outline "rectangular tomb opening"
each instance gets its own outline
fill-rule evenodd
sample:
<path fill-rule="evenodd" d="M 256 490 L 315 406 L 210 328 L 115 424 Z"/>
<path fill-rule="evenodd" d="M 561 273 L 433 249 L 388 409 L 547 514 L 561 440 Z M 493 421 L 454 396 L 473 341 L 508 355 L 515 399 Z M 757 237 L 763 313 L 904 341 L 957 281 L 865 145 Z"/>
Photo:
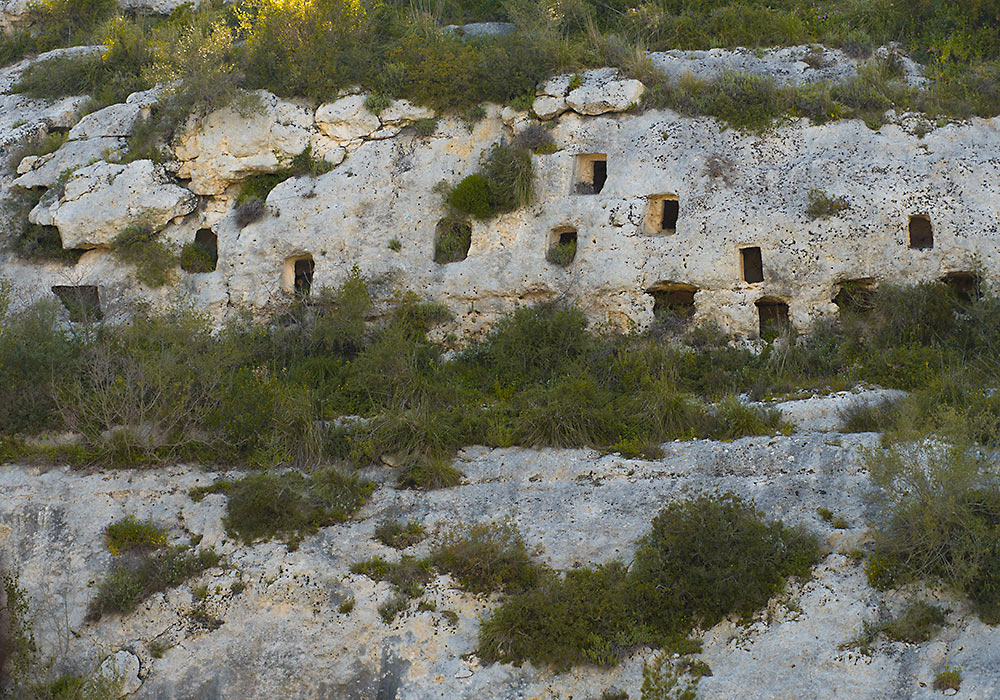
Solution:
<path fill-rule="evenodd" d="M 763 281 L 762 255 L 760 247 L 749 247 L 740 249 L 741 261 L 741 268 L 742 276 L 744 281 L 751 284 L 758 283 Z"/>

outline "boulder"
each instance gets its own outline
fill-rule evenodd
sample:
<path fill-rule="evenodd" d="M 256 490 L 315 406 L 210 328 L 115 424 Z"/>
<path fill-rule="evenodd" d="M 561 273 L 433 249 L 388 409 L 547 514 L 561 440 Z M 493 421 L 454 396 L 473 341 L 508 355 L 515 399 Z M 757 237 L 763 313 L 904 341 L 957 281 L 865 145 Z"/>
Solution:
<path fill-rule="evenodd" d="M 120 650 L 103 660 L 98 673 L 109 680 L 120 684 L 118 698 L 125 697 L 135 692 L 143 685 L 139 677 L 140 661 L 133 653 L 125 650 Z"/>
<path fill-rule="evenodd" d="M 487 36 L 501 36 L 509 34 L 515 30 L 516 26 L 512 23 L 498 22 L 481 22 L 462 25 L 448 25 L 443 28 L 445 32 L 452 33 L 464 38 L 475 38 Z"/>
<path fill-rule="evenodd" d="M 533 110 L 541 120 L 548 120 L 554 118 L 564 113 L 569 109 L 565 97 L 560 96 L 558 97 L 543 95 L 536 98 L 533 104 Z"/>
<path fill-rule="evenodd" d="M 377 116 L 383 125 L 394 124 L 407 124 L 420 119 L 431 118 L 435 118 L 435 112 L 428 108 L 415 105 L 404 99 L 394 101 Z"/>
<path fill-rule="evenodd" d="M 36 224 L 57 226 L 65 248 L 90 248 L 106 245 L 130 224 L 141 223 L 158 230 L 175 218 L 192 212 L 197 207 L 197 199 L 189 190 L 174 184 L 161 165 L 146 160 L 125 164 L 100 162 L 79 169 L 69 178 L 61 192 L 56 189 L 51 190 L 30 213 L 29 220 Z"/>
<path fill-rule="evenodd" d="M 556 76 L 542 84 L 538 90 L 533 106 L 534 112 L 543 120 L 554 118 L 571 109 L 581 115 L 598 115 L 617 112 L 623 112 L 638 104 L 646 87 L 638 80 L 621 78 L 617 69 L 611 68 L 587 70 L 581 74 Z"/>
<path fill-rule="evenodd" d="M 624 112 L 638 104 L 646 88 L 641 81 L 633 79 L 621 79 L 616 69 L 598 69 L 584 72 L 581 86 L 570 91 L 566 97 L 566 105 L 578 114 L 595 116 L 607 113 Z"/>
<path fill-rule="evenodd" d="M 316 111 L 315 120 L 318 127 L 325 135 L 338 141 L 351 141 L 366 137 L 377 131 L 382 125 L 380 118 L 369 111 L 365 105 L 367 97 L 363 95 L 349 95 L 334 102 L 321 105 Z"/>
<path fill-rule="evenodd" d="M 188 126 L 175 147 L 175 155 L 180 164 L 177 177 L 190 180 L 190 189 L 198 195 L 221 194 L 232 184 L 252 174 L 274 172 L 284 167 L 291 158 L 299 154 L 309 145 L 313 120 L 311 111 L 301 104 L 281 100 L 269 93 L 261 91 L 257 94 L 260 104 L 243 114 L 237 106 L 230 106 L 216 111 Z"/>
<path fill-rule="evenodd" d="M 29 7 L 29 0 L 0 0 L 0 32 L 5 33 L 25 26 L 30 24 Z"/>
<path fill-rule="evenodd" d="M 68 141 L 53 153 L 40 156 L 26 156 L 16 169 L 20 177 L 13 181 L 12 186 L 24 188 L 53 187 L 67 172 L 71 172 L 95 162 L 112 158 L 125 150 L 126 139 L 118 137 L 97 137 L 78 141 Z"/>
<path fill-rule="evenodd" d="M 139 103 L 131 103 L 127 102 L 109 106 L 85 116 L 69 131 L 68 137 L 69 141 L 106 137 L 126 137 L 130 135 L 135 124 L 140 118 L 148 117 L 150 108 Z"/>

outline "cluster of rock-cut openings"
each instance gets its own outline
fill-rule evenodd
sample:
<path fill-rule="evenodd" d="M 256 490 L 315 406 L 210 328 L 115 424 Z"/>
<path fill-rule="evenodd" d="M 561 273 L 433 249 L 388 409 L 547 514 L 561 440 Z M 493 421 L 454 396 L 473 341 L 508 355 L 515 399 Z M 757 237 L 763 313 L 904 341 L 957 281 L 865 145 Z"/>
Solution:
<path fill-rule="evenodd" d="M 696 311 L 695 297 L 700 288 L 689 283 L 661 280 L 645 291 L 654 298 L 654 316 L 657 320 L 690 318 Z M 70 320 L 75 322 L 99 320 L 103 317 L 98 286 L 93 285 L 53 286 L 52 291 L 69 312 Z M 676 193 L 648 195 L 648 205 L 642 228 L 645 235 L 676 234 L 680 213 L 680 198 Z M 582 195 L 595 195 L 602 192 L 608 180 L 608 155 L 595 153 L 577 155 L 572 192 Z M 282 273 L 282 288 L 299 298 L 309 297 L 311 291 L 315 264 L 311 254 L 303 253 L 286 258 Z M 559 226 L 550 231 L 546 259 L 556 266 L 567 267 L 576 259 L 580 240 L 577 229 L 570 226 Z M 755 301 L 761 336 L 790 327 L 788 300 L 764 295 Z M 865 310 L 876 285 L 874 278 L 841 281 L 832 302 L 842 309 Z M 747 246 L 738 248 L 742 281 L 751 286 L 763 283 L 765 279 L 764 259 L 761 246 Z M 933 225 L 929 216 L 916 213 L 908 218 L 908 247 L 915 250 L 931 249 L 934 245 Z M 980 295 L 981 281 L 975 272 L 950 272 L 942 279 L 963 299 L 970 300 Z M 210 251 L 211 271 L 215 269 L 218 256 L 216 234 L 209 229 L 199 229 L 194 243 Z M 446 264 L 467 259 L 471 236 L 466 235 L 464 249 L 439 264 Z"/>

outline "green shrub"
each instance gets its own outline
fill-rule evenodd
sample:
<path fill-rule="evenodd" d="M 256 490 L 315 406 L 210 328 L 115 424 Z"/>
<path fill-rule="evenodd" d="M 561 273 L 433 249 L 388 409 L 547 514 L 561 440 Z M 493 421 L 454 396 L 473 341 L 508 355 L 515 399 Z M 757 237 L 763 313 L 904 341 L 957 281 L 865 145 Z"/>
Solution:
<path fill-rule="evenodd" d="M 0 34 L 0 66 L 4 66 L 16 62 L 35 50 L 36 46 L 34 38 L 29 31 L 21 29 L 13 29 Z"/>
<path fill-rule="evenodd" d="M 315 319 L 312 329 L 313 342 L 320 353 L 338 354 L 350 357 L 360 351 L 364 345 L 367 330 L 366 317 L 370 313 L 373 303 L 367 284 L 362 276 L 360 269 L 355 266 L 350 271 L 346 279 L 334 290 L 322 290 L 317 296 L 314 306 L 322 311 Z"/>
<path fill-rule="evenodd" d="M 405 595 L 396 593 L 392 596 L 384 603 L 378 607 L 379 614 L 385 624 L 391 624 L 399 613 L 405 612 L 409 605 L 410 598 Z"/>
<path fill-rule="evenodd" d="M 399 562 L 391 563 L 377 556 L 369 560 L 352 565 L 351 572 L 368 576 L 375 581 L 387 581 L 393 585 L 400 596 L 404 596 L 408 599 L 416 598 L 423 594 L 425 585 L 433 577 L 430 561 L 407 556 L 403 556 Z"/>
<path fill-rule="evenodd" d="M 367 96 L 364 104 L 366 109 L 373 114 L 378 115 L 392 103 L 392 99 L 390 96 L 378 93 L 374 93 Z"/>
<path fill-rule="evenodd" d="M 180 266 L 185 272 L 192 273 L 205 273 L 215 271 L 217 262 L 217 254 L 213 256 L 213 251 L 200 243 L 193 241 L 187 243 L 182 247 L 179 258 Z"/>
<path fill-rule="evenodd" d="M 67 265 L 75 265 L 82 254 L 80 250 L 64 249 L 59 231 L 56 227 L 33 224 L 28 220 L 29 213 L 38 203 L 41 196 L 40 191 L 14 192 L 10 198 L 11 207 L 9 214 L 11 225 L 11 235 L 5 246 L 19 257 L 32 262 L 45 262 L 49 261 L 60 262 Z M 21 154 L 13 159 L 19 162 Z M 28 155 L 31 148 L 23 154 Z"/>
<path fill-rule="evenodd" d="M 397 487 L 403 489 L 422 490 L 426 491 L 453 487 L 459 485 L 464 475 L 461 471 L 452 465 L 450 458 L 440 458 L 426 457 L 410 463 L 403 467 L 397 476 Z"/>
<path fill-rule="evenodd" d="M 59 400 L 61 417 L 66 428 L 79 432 L 95 458 L 112 465 L 131 466 L 163 460 L 169 461 L 203 448 L 218 434 L 218 428 L 207 436 L 211 416 L 220 406 L 220 391 L 226 371 L 235 361 L 239 348 L 217 342 L 206 319 L 188 310 L 156 317 L 138 313 L 133 315 L 130 324 L 103 329 L 87 344 L 76 372 L 53 388 Z"/>
<path fill-rule="evenodd" d="M 265 473 L 249 475 L 236 482 L 221 482 L 212 487 L 194 492 L 192 496 L 200 496 L 207 492 L 226 493 L 228 500 L 224 523 L 228 534 L 249 543 L 264 539 L 284 538 L 293 544 L 322 528 L 344 521 L 364 504 L 375 485 L 343 473 L 331 467 L 316 470 L 309 478 L 294 470 L 278 475 Z"/>
<path fill-rule="evenodd" d="M 464 356 L 464 361 L 485 371 L 488 383 L 521 387 L 542 382 L 561 373 L 565 368 L 585 359 L 596 344 L 594 339 L 587 331 L 587 319 L 579 310 L 554 304 L 543 304 L 532 307 L 523 307 L 498 320 L 483 342 L 470 345 Z"/>
<path fill-rule="evenodd" d="M 802 530 L 785 527 L 781 522 L 767 522 L 755 508 L 733 494 L 717 497 L 704 497 L 666 505 L 652 522 L 652 531 L 640 541 L 632 568 L 637 598 L 641 601 L 646 623 L 666 633 L 686 633 L 695 623 L 708 628 L 733 612 L 747 618 L 780 590 L 788 576 L 805 577 L 819 558 L 818 539 Z"/>
<path fill-rule="evenodd" d="M 806 211 L 806 215 L 812 220 L 829 218 L 835 216 L 851 207 L 845 197 L 832 197 L 823 191 L 816 189 L 810 189 L 808 195 L 809 201 Z"/>
<path fill-rule="evenodd" d="M 604 566 L 571 570 L 562 578 L 543 570 L 525 591 L 507 597 L 489 619 L 483 621 L 480 628 L 479 655 L 485 660 L 519 664 L 529 660 L 537 664 L 553 665 L 559 671 L 578 664 L 612 665 L 633 646 L 655 643 L 657 638 L 647 629 L 636 623 L 637 616 L 628 593 L 630 582 L 624 566 L 616 561 Z"/>
<path fill-rule="evenodd" d="M 944 669 L 936 674 L 932 686 L 936 690 L 942 691 L 951 690 L 957 691 L 960 690 L 962 679 L 961 668 L 957 667 L 953 669 L 946 665 Z"/>
<path fill-rule="evenodd" d="M 682 77 L 679 81 L 659 86 L 648 99 L 651 104 L 672 108 L 686 115 L 706 115 L 714 117 L 736 129 L 760 133 L 770 129 L 778 119 L 785 115 L 788 108 L 786 95 L 771 78 L 738 72 L 726 72 L 716 79 L 704 81 L 687 76 Z"/>
<path fill-rule="evenodd" d="M 573 240 L 565 243 L 557 243 L 549 247 L 546 254 L 546 260 L 550 263 L 560 266 L 567 266 L 574 260 L 577 250 L 577 241 Z"/>
<path fill-rule="evenodd" d="M 450 215 L 439 221 L 436 230 L 434 253 L 434 263 L 444 264 L 466 260 L 471 243 L 471 225 L 461 217 Z"/>
<path fill-rule="evenodd" d="M 856 402 L 838 412 L 842 423 L 842 430 L 849 433 L 868 432 L 882 432 L 892 427 L 898 418 L 900 410 L 899 403 L 891 399 L 885 399 L 879 402 Z"/>
<path fill-rule="evenodd" d="M 414 545 L 426 538 L 426 532 L 423 526 L 414 519 L 404 524 L 397 521 L 388 521 L 375 528 L 375 538 L 387 546 L 402 550 Z"/>
<path fill-rule="evenodd" d="M 871 451 L 866 460 L 873 488 L 869 496 L 873 509 L 871 524 L 874 532 L 874 551 L 867 568 L 870 583 L 878 589 L 928 577 L 940 579 L 972 600 L 980 614 L 987 619 L 995 619 L 1000 608 L 1000 558 L 996 557 L 995 544 L 1000 536 L 1000 483 L 985 457 L 970 450 L 966 443 L 921 445 L 909 443 Z"/>
<path fill-rule="evenodd" d="M 178 264 L 178 258 L 174 251 L 159 239 L 159 233 L 146 226 L 136 224 L 128 227 L 114 238 L 111 243 L 111 250 L 116 257 L 124 262 L 135 266 L 137 280 L 151 287 L 160 287 L 170 282 L 172 278 L 172 267 Z"/>
<path fill-rule="evenodd" d="M 730 440 L 749 435 L 765 435 L 780 432 L 785 427 L 779 410 L 747 405 L 743 403 L 736 397 L 728 397 L 714 406 L 709 417 L 708 435 L 715 439 Z"/>
<path fill-rule="evenodd" d="M 532 561 L 520 532 L 511 522 L 500 523 L 478 524 L 455 530 L 433 549 L 431 557 L 436 568 L 451 575 L 462 589 L 474 593 L 485 593 L 499 591 L 520 591 L 529 589 L 536 585 L 545 570 Z"/>
<path fill-rule="evenodd" d="M 88 609 L 86 620 L 96 621 L 106 614 L 127 614 L 137 607 L 142 601 L 155 593 L 174 588 L 190 578 L 218 564 L 220 558 L 212 549 L 202 549 L 195 553 L 182 545 L 148 553 L 137 559 L 123 559 L 114 564 L 112 570 L 98 585 L 97 592 Z"/>
<path fill-rule="evenodd" d="M 151 521 L 139 521 L 134 515 L 130 515 L 125 518 L 110 525 L 104 530 L 104 541 L 107 548 L 114 556 L 126 552 L 158 549 L 164 546 L 167 540 L 167 531 L 163 526 Z"/>
<path fill-rule="evenodd" d="M 417 136 L 423 138 L 427 138 L 431 136 L 437 131 L 438 125 L 438 120 L 434 118 L 421 118 L 414 121 L 412 126 Z"/>
<path fill-rule="evenodd" d="M 493 146 L 482 163 L 482 173 L 488 183 L 490 216 L 517 210 L 531 203 L 533 194 L 533 166 L 530 150 L 514 145 L 501 144 Z"/>
<path fill-rule="evenodd" d="M 490 218 L 523 207 L 531 202 L 533 189 L 533 169 L 530 150 L 522 147 L 501 144 L 493 146 L 483 159 L 481 171 L 467 176 L 451 189 L 448 196 L 448 203 L 454 210 L 483 219 Z"/>
<path fill-rule="evenodd" d="M 641 700 L 697 700 L 697 687 L 702 675 L 712 674 L 691 673 L 686 659 L 677 660 L 670 654 L 662 652 L 643 665 L 643 680 L 641 688 Z"/>
<path fill-rule="evenodd" d="M 889 639 L 895 641 L 902 641 L 917 644 L 930 640 L 933 635 L 945 622 L 946 611 L 938 607 L 923 601 L 914 601 L 909 604 L 899 615 L 884 625 L 884 631 Z"/>
<path fill-rule="evenodd" d="M 147 84 L 165 86 L 161 101 L 167 108 L 170 133 L 189 115 L 198 117 L 235 102 L 240 112 L 249 113 L 257 104 L 253 97 L 240 93 L 241 76 L 238 60 L 239 51 L 230 28 L 218 14 L 210 11 L 193 13 L 189 22 L 168 22 L 153 40 L 154 56 L 143 65 L 142 75 Z"/>
<path fill-rule="evenodd" d="M 60 425 L 53 388 L 71 380 L 78 370 L 82 353 L 81 339 L 60 326 L 54 302 L 44 302 L 16 312 L 8 310 L 9 288 L 4 279 L 0 278 L 0 434 L 22 431 L 39 431 Z"/>
<path fill-rule="evenodd" d="M 683 637 L 697 624 L 706 628 L 732 612 L 748 617 L 779 591 L 788 576 L 805 576 L 819 558 L 817 538 L 777 522 L 765 522 L 755 509 L 731 495 L 668 504 L 653 521 L 653 530 L 641 540 L 631 570 L 619 562 L 570 570 L 561 577 L 543 569 L 521 591 L 506 596 L 494 614 L 481 625 L 479 652 L 483 659 L 516 663 L 527 661 L 551 665 L 561 670 L 577 664 L 613 665 L 623 653 L 639 645 L 666 646 L 679 651 L 693 651 Z M 701 666 L 691 665 L 692 675 L 705 674 Z"/>
<path fill-rule="evenodd" d="M 493 215 L 489 182 L 483 173 L 474 173 L 466 177 L 451 189 L 448 199 L 448 204 L 457 211 L 472 215 L 480 219 L 486 219 Z"/>
<path fill-rule="evenodd" d="M 95 107 L 124 101 L 129 94 L 152 87 L 141 75 L 143 67 L 153 59 L 147 39 L 140 28 L 117 17 L 104 26 L 103 36 L 98 39 L 104 46 L 102 52 L 70 57 L 55 57 L 31 65 L 23 72 L 15 90 L 36 98 L 54 98 L 69 95 L 89 94 L 94 100 Z M 63 5 L 100 2 L 115 9 L 116 3 L 105 0 L 67 0 Z M 44 33 L 36 40 L 39 46 L 50 45 L 52 41 L 61 42 L 61 39 L 46 39 Z M 91 22 L 96 18 L 92 15 L 84 21 Z"/>

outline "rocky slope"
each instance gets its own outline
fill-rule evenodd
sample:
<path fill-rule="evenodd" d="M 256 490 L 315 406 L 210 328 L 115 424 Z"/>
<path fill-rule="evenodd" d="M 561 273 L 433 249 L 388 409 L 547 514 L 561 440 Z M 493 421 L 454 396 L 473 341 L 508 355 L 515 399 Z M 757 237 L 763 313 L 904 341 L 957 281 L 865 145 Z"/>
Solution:
<path fill-rule="evenodd" d="M 639 649 L 616 669 L 581 667 L 563 675 L 535 667 L 481 664 L 474 655 L 479 618 L 490 615 L 493 599 L 458 592 L 446 576 L 433 580 L 426 595 L 437 611 L 417 611 L 415 603 L 391 624 L 382 623 L 376 608 L 390 596 L 389 586 L 349 572 L 350 564 L 374 555 L 399 556 L 373 539 L 374 527 L 388 519 L 417 519 L 435 534 L 406 553 L 425 554 L 432 540 L 459 524 L 511 518 L 544 561 L 560 569 L 632 556 L 633 544 L 665 501 L 705 492 L 733 491 L 751 499 L 769 515 L 819 532 L 829 552 L 808 582 L 794 585 L 747 626 L 728 621 L 704 632 L 703 658 L 714 672 L 698 688 L 703 698 L 930 698 L 940 696 L 929 685 L 945 664 L 963 668 L 962 698 L 991 698 L 1000 694 L 1000 636 L 975 618 L 964 603 L 938 595 L 951 610 L 945 629 L 923 645 L 880 641 L 871 657 L 837 648 L 869 621 L 903 606 L 902 594 L 879 594 L 867 585 L 862 568 L 843 553 L 865 541 L 863 494 L 867 481 L 860 455 L 878 436 L 836 433 L 838 407 L 876 395 L 844 395 L 783 404 L 782 409 L 803 427 L 789 436 L 747 438 L 728 443 L 703 441 L 667 443 L 662 460 L 643 461 L 579 450 L 466 449 L 458 460 L 467 477 L 460 487 L 427 493 L 394 490 L 385 469 L 367 474 L 381 484 L 366 506 L 349 522 L 324 529 L 292 552 L 275 542 L 246 546 L 227 540 L 222 522 L 226 497 L 214 494 L 195 504 L 187 491 L 226 475 L 183 466 L 163 470 L 90 473 L 16 466 L 0 467 L 0 544 L 31 596 L 42 646 L 70 665 L 89 669 L 110 655 L 136 699 L 430 699 L 599 698 L 606 689 L 617 688 L 638 699 L 642 665 L 653 652 Z M 109 568 L 110 556 L 100 541 L 104 526 L 131 513 L 166 523 L 176 543 L 198 536 L 225 556 L 224 563 L 185 585 L 150 599 L 133 614 L 86 623 L 83 618 L 95 584 Z M 203 609 L 223 623 L 214 630 L 192 615 L 198 586 L 208 587 Z M 848 520 L 848 529 L 835 530 L 816 515 L 821 506 Z M 357 603 L 351 613 L 339 613 L 340 604 L 353 596 Z M 442 612 L 457 612 L 455 625 Z M 166 649 L 158 659 L 149 649 Z"/>

